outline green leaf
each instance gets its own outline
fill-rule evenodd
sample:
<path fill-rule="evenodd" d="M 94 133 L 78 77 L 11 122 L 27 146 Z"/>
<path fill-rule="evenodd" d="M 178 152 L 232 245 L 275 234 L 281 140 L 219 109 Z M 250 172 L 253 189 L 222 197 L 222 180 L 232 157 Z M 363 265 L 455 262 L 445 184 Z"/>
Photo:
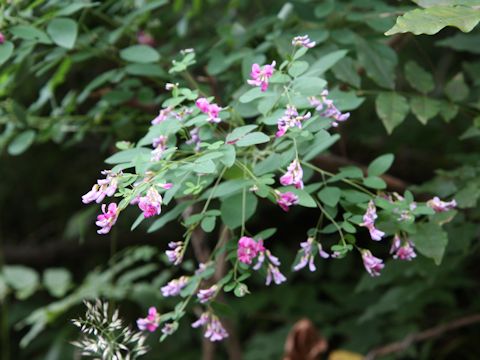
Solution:
<path fill-rule="evenodd" d="M 149 46 L 145 45 L 134 45 L 120 51 L 120 57 L 124 60 L 129 62 L 140 63 L 150 63 L 157 62 L 160 58 L 159 53 L 154 49 Z"/>
<path fill-rule="evenodd" d="M 318 194 L 319 199 L 325 204 L 332 207 L 335 207 L 338 203 L 340 199 L 341 195 L 341 191 L 339 188 L 335 187 L 330 187 L 326 186 L 328 187 L 323 188 Z"/>
<path fill-rule="evenodd" d="M 465 82 L 464 77 L 462 73 L 459 73 L 451 79 L 445 86 L 445 93 L 451 100 L 455 102 L 459 102 L 465 100 L 469 93 L 469 89 Z"/>
<path fill-rule="evenodd" d="M 425 125 L 430 119 L 437 115 L 440 109 L 439 104 L 436 100 L 432 100 L 425 96 L 420 96 L 416 97 L 412 97 L 410 103 L 412 111 L 420 122 Z"/>
<path fill-rule="evenodd" d="M 426 8 L 434 6 L 445 6 L 460 5 L 464 5 L 471 6 L 480 5 L 480 0 L 411 0 L 420 6 Z"/>
<path fill-rule="evenodd" d="M 46 33 L 33 26 L 27 25 L 18 25 L 9 29 L 10 33 L 17 37 L 27 40 L 34 40 L 34 41 L 46 44 L 50 44 L 52 43 L 50 39 Z"/>
<path fill-rule="evenodd" d="M 394 159 L 394 155 L 392 154 L 387 154 L 380 156 L 375 159 L 370 163 L 368 167 L 367 172 L 369 176 L 378 176 L 383 174 L 388 171 L 388 170 L 391 166 L 393 163 Z"/>
<path fill-rule="evenodd" d="M 431 92 L 435 87 L 434 83 L 433 76 L 413 61 L 408 61 L 405 65 L 405 75 L 407 80 L 411 86 L 419 91 L 424 94 Z"/>
<path fill-rule="evenodd" d="M 45 287 L 49 292 L 53 296 L 59 298 L 64 296 L 72 285 L 72 278 L 71 274 L 67 269 L 63 268 L 49 268 L 44 271 L 43 276 L 43 283 Z"/>
<path fill-rule="evenodd" d="M 291 66 L 288 72 L 291 76 L 295 78 L 302 74 L 307 70 L 309 66 L 308 62 L 304 61 L 294 61 Z"/>
<path fill-rule="evenodd" d="M 208 216 L 204 218 L 203 219 L 201 222 L 201 227 L 206 233 L 210 232 L 214 230 L 216 221 L 216 217 L 212 216 Z"/>
<path fill-rule="evenodd" d="M 390 92 L 388 93 L 382 93 L 377 96 L 375 103 L 376 111 L 378 115 L 381 119 L 388 133 L 391 134 L 394 129 L 403 122 L 405 118 L 409 111 L 409 106 L 407 100 L 402 96 L 394 92 Z"/>
<path fill-rule="evenodd" d="M 391 48 L 384 44 L 373 42 L 368 42 L 362 38 L 358 37 L 356 39 L 356 44 L 359 61 L 366 71 L 367 75 L 379 85 L 379 86 L 390 89 L 394 89 L 395 85 L 395 67 L 397 63 L 397 55 Z"/>
<path fill-rule="evenodd" d="M 171 221 L 175 220 L 178 216 L 179 217 L 186 208 L 192 204 L 189 202 L 185 202 L 179 204 L 174 208 L 166 213 L 161 215 L 150 227 L 147 232 L 151 233 L 160 229 L 165 225 Z"/>
<path fill-rule="evenodd" d="M 14 138 L 10 143 L 8 147 L 8 153 L 11 155 L 18 155 L 22 153 L 28 149 L 34 141 L 35 137 L 36 134 L 34 130 L 27 130 L 23 132 L 14 137 Z"/>
<path fill-rule="evenodd" d="M 311 77 L 307 75 L 297 78 L 293 81 L 292 86 L 293 90 L 305 96 L 312 96 L 320 94 L 322 90 L 323 90 L 327 83 L 326 81 L 320 78 Z"/>
<path fill-rule="evenodd" d="M 261 87 L 255 87 L 251 89 L 250 89 L 243 94 L 239 99 L 239 102 L 244 103 L 248 103 L 254 100 L 263 97 L 272 95 L 266 92 L 262 92 L 260 88 Z"/>
<path fill-rule="evenodd" d="M 73 20 L 68 18 L 55 18 L 49 22 L 47 28 L 47 32 L 50 36 L 55 44 L 62 47 L 69 49 L 73 48 L 76 40 L 78 31 L 78 27 L 77 22 Z"/>
<path fill-rule="evenodd" d="M 324 151 L 334 144 L 340 137 L 338 134 L 330 135 L 326 130 L 320 130 L 316 135 L 314 140 L 312 144 L 302 152 L 303 156 L 302 157 L 304 161 L 308 161 L 312 159 L 322 152 Z"/>
<path fill-rule="evenodd" d="M 156 64 L 141 64 L 135 63 L 137 64 L 130 64 L 125 67 L 125 71 L 129 74 L 138 76 L 153 77 L 161 78 L 165 79 L 168 78 L 168 75 L 164 69 L 160 65 Z"/>
<path fill-rule="evenodd" d="M 338 62 L 332 69 L 333 72 L 336 78 L 353 86 L 359 88 L 361 84 L 361 79 L 358 73 L 354 62 L 352 58 L 346 57 Z"/>
<path fill-rule="evenodd" d="M 222 200 L 220 209 L 221 213 L 221 218 L 225 225 L 231 229 L 237 228 L 242 225 L 242 219 L 244 215 L 245 222 L 252 217 L 255 212 L 257 205 L 258 201 L 256 196 L 245 190 L 245 194 L 242 193 L 226 198 Z M 243 195 L 245 195 L 245 201 L 243 201 Z M 245 205 L 245 209 L 243 211 L 243 204 Z"/>
<path fill-rule="evenodd" d="M 453 36 L 440 40 L 441 41 L 436 41 L 435 45 L 439 46 L 446 47 L 459 51 L 463 51 L 472 53 L 476 54 L 480 54 L 480 47 L 478 47 L 480 40 L 480 34 L 476 34 L 470 33 L 468 34 L 458 33 Z"/>
<path fill-rule="evenodd" d="M 408 12 L 397 18 L 396 24 L 389 30 L 384 35 L 391 35 L 401 33 L 411 32 L 416 35 L 423 34 L 431 35 L 435 34 L 445 27 L 450 26 L 456 27 L 464 32 L 469 32 L 477 25 L 480 20 L 480 9 L 463 6 L 433 6 L 425 9 L 417 9 Z"/>
<path fill-rule="evenodd" d="M 235 162 L 236 158 L 236 151 L 234 146 L 229 144 L 226 144 L 222 146 L 221 151 L 223 152 L 223 156 L 220 160 L 225 166 L 229 168 L 232 167 Z"/>
<path fill-rule="evenodd" d="M 416 248 L 419 252 L 425 256 L 433 259 L 437 265 L 440 265 L 448 242 L 448 237 L 444 230 L 438 225 L 434 223 L 422 223 L 417 226 L 417 232 L 413 234 L 411 238 L 414 243 Z"/>
<path fill-rule="evenodd" d="M 16 297 L 19 299 L 25 299 L 32 295 L 36 290 L 39 284 L 39 276 L 37 272 L 32 269 L 25 266 L 19 265 L 8 265 L 4 267 L 4 278 L 7 284 L 16 291 Z"/>
<path fill-rule="evenodd" d="M 235 145 L 239 147 L 245 147 L 257 144 L 269 142 L 270 140 L 269 136 L 261 132 L 253 132 L 246 135 L 236 142 Z"/>
<path fill-rule="evenodd" d="M 259 126 L 257 125 L 246 125 L 244 126 L 238 127 L 234 129 L 231 133 L 227 135 L 226 140 L 227 143 L 237 140 L 254 130 Z"/>
<path fill-rule="evenodd" d="M 457 105 L 446 101 L 440 101 L 439 104 L 440 108 L 439 111 L 440 115 L 444 120 L 445 122 L 449 123 L 452 119 L 456 117 L 457 114 L 459 109 Z"/>
<path fill-rule="evenodd" d="M 8 60 L 12 54 L 14 49 L 14 44 L 8 41 L 0 45 L 0 66 Z"/>
<path fill-rule="evenodd" d="M 362 181 L 365 186 L 375 189 L 384 189 L 387 187 L 385 182 L 382 178 L 375 176 L 369 176 Z"/>
<path fill-rule="evenodd" d="M 311 77 L 320 75 L 324 73 L 329 69 L 335 65 L 338 61 L 345 57 L 348 51 L 346 50 L 337 50 L 323 56 L 318 60 L 313 63 L 310 67 L 306 75 L 311 76 Z"/>

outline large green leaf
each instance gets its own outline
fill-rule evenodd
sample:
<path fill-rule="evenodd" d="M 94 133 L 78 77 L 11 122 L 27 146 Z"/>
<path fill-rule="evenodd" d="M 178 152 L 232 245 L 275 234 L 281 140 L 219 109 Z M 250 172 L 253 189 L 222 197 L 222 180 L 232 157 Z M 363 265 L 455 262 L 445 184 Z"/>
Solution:
<path fill-rule="evenodd" d="M 419 252 L 425 256 L 433 259 L 438 266 L 441 262 L 445 251 L 446 246 L 448 242 L 448 238 L 446 232 L 438 225 L 434 223 L 423 223 L 418 225 L 417 229 L 417 233 L 412 236 L 412 241 L 414 242 L 415 246 Z"/>
<path fill-rule="evenodd" d="M 14 47 L 13 43 L 9 42 L 5 42 L 4 44 L 0 44 L 0 65 L 1 65 L 7 61 L 13 53 Z"/>
<path fill-rule="evenodd" d="M 245 193 L 241 193 L 224 199 L 221 204 L 220 208 L 222 221 L 226 224 L 225 225 L 231 229 L 234 229 L 242 225 L 242 218 L 246 221 L 254 214 L 257 206 L 258 201 L 256 196 L 247 191 Z"/>
<path fill-rule="evenodd" d="M 57 18 L 50 21 L 47 27 L 47 32 L 55 43 L 59 46 L 69 49 L 73 48 L 76 40 L 78 31 L 78 27 L 77 22 L 73 20 L 68 18 Z"/>
<path fill-rule="evenodd" d="M 378 157 L 371 162 L 368 167 L 367 172 L 369 176 L 378 176 L 384 174 L 390 168 L 393 163 L 394 159 L 394 155 L 392 154 L 385 154 L 383 155 Z"/>
<path fill-rule="evenodd" d="M 27 130 L 17 135 L 8 146 L 8 153 L 11 155 L 18 155 L 22 153 L 27 150 L 34 141 L 35 139 L 35 134 L 36 134 L 34 130 Z"/>
<path fill-rule="evenodd" d="M 480 20 L 480 9 L 464 6 L 434 6 L 424 9 L 417 9 L 408 12 L 398 18 L 396 24 L 389 30 L 384 35 L 391 35 L 401 33 L 411 32 L 416 35 L 422 34 L 426 34 L 430 35 L 435 34 L 445 27 L 450 26 L 456 27 L 464 32 L 469 32 L 477 25 Z"/>
<path fill-rule="evenodd" d="M 391 134 L 395 127 L 402 123 L 409 111 L 409 106 L 407 100 L 402 96 L 394 92 L 390 92 L 386 93 L 382 93 L 378 95 L 375 102 L 376 110 L 377 114 L 381 119 L 388 133 Z"/>
<path fill-rule="evenodd" d="M 374 42 L 368 42 L 362 38 L 358 37 L 356 39 L 356 43 L 359 61 L 366 71 L 367 75 L 379 85 L 379 86 L 390 89 L 394 89 L 395 83 L 395 67 L 397 63 L 397 57 L 395 52 L 389 47 L 383 44 Z"/>
<path fill-rule="evenodd" d="M 320 75 L 324 73 L 333 66 L 341 59 L 346 56 L 348 50 L 337 50 L 321 57 L 321 58 L 313 63 L 310 67 L 307 73 L 310 76 L 316 76 Z"/>
<path fill-rule="evenodd" d="M 480 54 L 480 48 L 478 45 L 480 41 L 480 34 L 475 34 L 471 33 L 467 34 L 462 33 L 458 33 L 453 36 L 446 38 L 436 42 L 435 45 L 440 46 L 447 47 L 459 51 L 463 51 L 478 54 Z"/>
<path fill-rule="evenodd" d="M 466 5 L 471 6 L 480 5 L 480 0 L 411 0 L 420 6 L 426 8 L 434 6 L 443 6 L 462 5 Z"/>
<path fill-rule="evenodd" d="M 429 98 L 425 96 L 416 96 L 411 99 L 410 103 L 412 111 L 420 122 L 425 125 L 428 121 L 439 113 L 440 109 L 440 105 L 438 101 Z"/>
<path fill-rule="evenodd" d="M 408 61 L 405 65 L 405 75 L 407 80 L 412 87 L 425 94 L 430 92 L 435 88 L 433 77 L 430 73 L 426 71 L 416 63 L 413 61 Z"/>
<path fill-rule="evenodd" d="M 144 45 L 134 45 L 120 51 L 120 57 L 124 60 L 129 62 L 140 63 L 150 63 L 158 61 L 160 57 L 159 53 L 154 49 L 148 46 Z"/>

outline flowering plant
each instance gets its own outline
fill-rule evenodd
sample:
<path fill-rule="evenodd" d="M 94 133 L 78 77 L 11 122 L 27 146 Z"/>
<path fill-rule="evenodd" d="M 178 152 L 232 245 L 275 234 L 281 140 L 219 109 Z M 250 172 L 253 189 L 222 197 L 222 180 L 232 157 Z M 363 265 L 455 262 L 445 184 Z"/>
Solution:
<path fill-rule="evenodd" d="M 437 229 L 451 218 L 455 200 L 445 202 L 436 197 L 428 202 L 416 202 L 411 192 L 398 193 L 389 191 L 382 176 L 392 165 L 394 158 L 391 154 L 380 156 L 371 163 L 365 171 L 355 166 L 341 167 L 338 173 L 328 172 L 317 165 L 315 158 L 340 138 L 337 129 L 350 117 L 326 88 L 327 82 L 321 77 L 330 60 L 321 58 L 312 62 L 301 60 L 315 44 L 306 35 L 293 38 L 291 54 L 282 59 L 273 59 L 267 66 L 252 62 L 250 77 L 238 91 L 231 104 L 220 104 L 218 100 L 197 88 L 191 89 L 178 82 L 166 83 L 165 88 L 171 96 L 161 104 L 159 115 L 152 120 L 148 132 L 135 143 L 122 142 L 118 144 L 119 151 L 105 161 L 112 166 L 83 198 L 83 203 L 102 202 L 102 213 L 97 218 L 98 234 L 108 234 L 127 207 L 138 206 L 140 213 L 132 228 L 146 221 L 150 222 L 150 231 L 159 231 L 167 222 L 180 218 L 185 231 L 183 239 L 169 239 L 165 241 L 165 255 L 172 267 L 177 267 L 194 254 L 193 249 L 201 239 L 199 233 L 211 233 L 216 242 L 206 259 L 196 256 L 197 269 L 173 279 L 160 290 L 164 297 L 176 297 L 180 300 L 173 309 L 160 314 L 152 303 L 147 316 L 138 320 L 139 329 L 153 332 L 160 327 L 163 339 L 176 331 L 180 320 L 195 303 L 202 309 L 191 327 L 204 327 L 204 336 L 214 342 L 228 337 L 228 332 L 216 312 L 216 302 L 230 291 L 240 298 L 250 293 L 246 280 L 255 273 L 265 277 L 265 285 L 280 285 L 287 281 L 289 270 L 271 250 L 276 241 L 281 241 L 282 234 L 271 228 L 256 232 L 250 230 L 248 221 L 256 214 L 258 202 L 284 210 L 274 214 L 278 222 L 294 207 L 305 207 L 318 214 L 318 220 L 306 233 L 292 269 L 298 271 L 306 267 L 311 271 L 316 271 L 316 261 L 338 261 L 350 253 L 359 254 L 369 275 L 379 277 L 384 267 L 383 260 L 373 255 L 372 245 L 377 242 L 389 248 L 394 260 L 413 260 L 417 251 L 440 262 L 443 253 L 434 252 L 418 234 L 425 225 Z M 170 75 L 184 74 L 189 79 L 188 67 L 195 63 L 195 51 L 187 48 L 173 64 Z M 370 240 L 362 241 L 363 227 L 368 230 Z"/>

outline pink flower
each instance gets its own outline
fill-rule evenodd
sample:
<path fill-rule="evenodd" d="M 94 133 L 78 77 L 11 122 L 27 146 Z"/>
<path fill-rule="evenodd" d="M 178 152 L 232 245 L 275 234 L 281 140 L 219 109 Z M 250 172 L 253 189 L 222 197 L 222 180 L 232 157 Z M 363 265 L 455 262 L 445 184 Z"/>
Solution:
<path fill-rule="evenodd" d="M 271 283 L 273 278 L 273 282 L 277 285 L 281 285 L 280 284 L 286 281 L 286 277 L 281 273 L 278 267 L 270 263 L 267 270 L 266 284 L 268 287 Z"/>
<path fill-rule="evenodd" d="M 383 260 L 380 259 L 373 256 L 369 250 L 361 250 L 362 257 L 364 266 L 368 273 L 373 277 L 379 276 L 380 275 L 380 271 L 384 268 Z"/>
<path fill-rule="evenodd" d="M 282 117 L 278 120 L 277 124 L 278 130 L 276 133 L 276 137 L 281 137 L 286 133 L 289 128 L 297 127 L 302 129 L 302 122 L 310 118 L 311 116 L 310 111 L 304 115 L 299 116 L 297 109 L 292 105 L 287 105 L 286 111 Z"/>
<path fill-rule="evenodd" d="M 285 186 L 294 184 L 293 185 L 298 189 L 303 189 L 304 185 L 302 180 L 303 178 L 303 170 L 298 159 L 294 159 L 288 167 L 286 172 L 280 179 L 280 183 Z"/>
<path fill-rule="evenodd" d="M 98 203 L 102 202 L 106 196 L 113 196 L 117 189 L 118 181 L 118 175 L 120 174 L 113 173 L 109 170 L 104 170 L 100 173 L 106 176 L 106 178 L 97 180 L 97 184 L 95 184 L 89 192 L 82 196 L 82 202 L 86 204 L 95 201 Z"/>
<path fill-rule="evenodd" d="M 269 84 L 269 80 L 272 76 L 275 70 L 276 63 L 274 60 L 271 65 L 265 65 L 261 67 L 256 63 L 252 65 L 251 74 L 251 80 L 247 80 L 248 84 L 255 86 L 259 86 L 264 93 L 268 88 Z"/>
<path fill-rule="evenodd" d="M 5 38 L 4 34 L 0 32 L 0 44 L 3 44 L 5 42 Z"/>
<path fill-rule="evenodd" d="M 375 219 L 377 218 L 376 209 L 374 202 L 370 200 L 368 205 L 367 210 L 363 217 L 363 221 L 364 222 L 359 225 L 362 226 L 367 227 L 370 233 L 371 238 L 376 241 L 380 241 L 385 234 L 385 233 L 375 228 Z"/>
<path fill-rule="evenodd" d="M 257 256 L 259 252 L 264 251 L 263 245 L 261 241 L 257 242 L 252 238 L 243 236 L 245 237 L 241 237 L 238 243 L 237 256 L 239 261 L 245 264 L 251 265 L 253 259 Z"/>
<path fill-rule="evenodd" d="M 390 251 L 391 254 L 394 253 L 393 258 L 396 259 L 410 261 L 417 256 L 416 255 L 413 244 L 410 240 L 405 240 L 402 245 L 402 241 L 396 233 L 392 241 L 392 245 Z"/>
<path fill-rule="evenodd" d="M 162 197 L 154 187 L 150 187 L 147 192 L 146 196 L 140 197 L 138 204 L 139 208 L 143 211 L 143 214 L 145 218 L 151 217 L 155 215 L 159 215 L 161 213 Z"/>
<path fill-rule="evenodd" d="M 137 320 L 137 325 L 139 329 L 143 331 L 148 330 L 149 332 L 153 332 L 158 328 L 160 320 L 160 316 L 157 311 L 155 307 L 150 307 L 148 311 L 148 314 L 146 318 L 141 318 Z"/>
<path fill-rule="evenodd" d="M 314 262 L 315 257 L 316 253 L 314 251 L 314 245 L 316 239 L 309 237 L 306 242 L 303 242 L 300 244 L 301 248 L 300 252 L 302 253 L 299 263 L 294 267 L 294 271 L 298 271 L 309 265 L 309 270 L 313 273 L 316 269 Z M 316 243 L 318 252 L 321 257 L 325 259 L 330 257 L 330 255 L 324 251 L 320 243 Z"/>
<path fill-rule="evenodd" d="M 210 103 L 206 98 L 200 98 L 196 100 L 196 105 L 200 110 L 200 111 L 208 115 L 208 117 L 207 121 L 211 123 L 217 123 L 221 122 L 221 120 L 218 115 L 222 108 L 218 106 L 218 105 L 214 103 Z"/>
<path fill-rule="evenodd" d="M 200 135 L 199 136 L 200 129 L 197 127 L 196 127 L 189 132 L 190 138 L 190 139 L 185 142 L 188 145 L 194 145 L 194 148 L 196 152 L 200 151 L 200 146 L 201 142 Z"/>
<path fill-rule="evenodd" d="M 214 285 L 209 288 L 199 290 L 197 294 L 197 298 L 198 298 L 201 304 L 206 303 L 212 300 L 216 294 L 218 289 L 218 285 Z"/>
<path fill-rule="evenodd" d="M 438 197 L 434 197 L 434 198 L 430 200 L 427 202 L 427 206 L 431 208 L 436 212 L 443 212 L 454 209 L 457 205 L 456 201 L 454 199 L 449 202 L 445 202 L 440 200 Z"/>
<path fill-rule="evenodd" d="M 179 295 L 181 291 L 187 284 L 189 280 L 190 279 L 186 276 L 181 276 L 180 278 L 171 280 L 168 284 L 162 287 L 161 290 L 162 294 L 164 297 L 175 296 Z"/>
<path fill-rule="evenodd" d="M 333 119 L 332 126 L 335 127 L 339 126 L 338 122 L 344 122 L 350 117 L 350 113 L 346 113 L 342 114 L 334 104 L 332 100 L 327 99 L 328 94 L 329 94 L 328 90 L 323 90 L 321 94 L 321 99 L 317 99 L 316 97 L 309 97 L 310 104 L 316 108 L 316 111 L 320 112 L 320 116 L 328 118 Z M 326 106 L 324 110 L 322 109 Z"/>
<path fill-rule="evenodd" d="M 182 262 L 183 258 L 183 253 L 184 243 L 180 241 L 178 242 L 169 242 L 168 247 L 172 250 L 168 250 L 164 253 L 166 254 L 169 261 L 171 263 L 174 265 L 178 265 Z"/>
<path fill-rule="evenodd" d="M 208 339 L 213 342 L 222 340 L 228 336 L 227 330 L 225 330 L 217 316 L 207 312 L 204 312 L 198 320 L 194 322 L 191 326 L 195 328 L 206 325 L 206 329 L 204 335 Z"/>
<path fill-rule="evenodd" d="M 260 269 L 263 265 L 266 259 L 267 261 L 267 270 L 266 285 L 268 286 L 273 282 L 278 285 L 286 281 L 286 277 L 281 273 L 279 267 L 281 264 L 278 258 L 273 255 L 270 251 L 263 246 L 263 242 L 261 239 L 259 242 L 263 248 L 258 252 L 257 264 L 252 268 L 256 271 Z"/>
<path fill-rule="evenodd" d="M 168 137 L 163 135 L 161 135 L 158 137 L 153 139 L 152 145 L 154 149 L 151 153 L 151 161 L 159 161 L 161 158 L 164 152 L 167 148 L 167 144 Z"/>
<path fill-rule="evenodd" d="M 155 40 L 152 36 L 152 35 L 147 32 L 143 31 L 139 31 L 137 35 L 137 42 L 140 44 L 151 46 L 155 46 Z"/>
<path fill-rule="evenodd" d="M 171 189 L 173 187 L 173 183 L 165 183 L 161 184 L 158 184 L 156 185 L 166 190 Z"/>
<path fill-rule="evenodd" d="M 298 196 L 291 192 L 287 192 L 283 193 L 277 192 L 278 195 L 279 193 L 279 197 L 277 198 L 277 202 L 280 207 L 286 212 L 288 212 L 290 207 L 294 205 L 298 204 Z"/>
<path fill-rule="evenodd" d="M 110 203 L 108 206 L 108 212 L 105 204 L 102 205 L 102 214 L 98 215 L 97 218 L 96 225 L 102 229 L 97 230 L 97 234 L 107 234 L 111 230 L 112 226 L 116 223 L 118 216 L 119 212 L 116 203 Z"/>
<path fill-rule="evenodd" d="M 303 35 L 305 36 L 297 36 L 293 38 L 292 43 L 293 46 L 302 46 L 308 48 L 313 48 L 316 44 L 316 42 L 310 40 L 308 35 Z"/>
<path fill-rule="evenodd" d="M 169 106 L 167 108 L 160 110 L 159 114 L 151 121 L 151 124 L 154 125 L 158 124 L 166 120 L 169 116 L 173 109 L 174 108 Z"/>

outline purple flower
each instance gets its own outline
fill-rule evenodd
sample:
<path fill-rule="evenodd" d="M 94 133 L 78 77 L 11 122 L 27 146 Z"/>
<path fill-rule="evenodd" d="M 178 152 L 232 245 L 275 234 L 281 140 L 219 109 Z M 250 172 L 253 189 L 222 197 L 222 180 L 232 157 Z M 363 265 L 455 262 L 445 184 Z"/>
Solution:
<path fill-rule="evenodd" d="M 364 266 L 368 273 L 373 277 L 379 276 L 380 275 L 380 271 L 384 268 L 383 260 L 379 259 L 372 255 L 370 251 L 365 249 L 361 251 Z"/>
<path fill-rule="evenodd" d="M 4 34 L 0 32 L 0 44 L 4 44 L 5 40 L 5 38 Z"/>
<path fill-rule="evenodd" d="M 137 41 L 139 44 L 151 46 L 155 46 L 155 40 L 152 36 L 152 35 L 147 32 L 143 31 L 139 31 L 137 35 Z"/>
<path fill-rule="evenodd" d="M 392 241 L 392 245 L 390 251 L 391 254 L 394 254 L 393 257 L 395 259 L 410 261 L 417 256 L 416 255 L 413 244 L 410 240 L 406 240 L 402 242 L 401 238 L 396 234 Z"/>
<path fill-rule="evenodd" d="M 148 330 L 149 332 L 153 332 L 158 328 L 160 320 L 160 316 L 157 311 L 155 307 L 150 307 L 148 311 L 148 314 L 146 318 L 141 318 L 137 320 L 137 325 L 139 329 L 143 331 Z"/>
<path fill-rule="evenodd" d="M 272 76 L 275 70 L 276 61 L 273 61 L 271 65 L 265 65 L 261 68 L 258 63 L 253 64 L 250 75 L 252 79 L 247 80 L 248 85 L 256 86 L 260 87 L 262 92 L 265 92 L 268 88 L 269 84 L 269 80 Z"/>
<path fill-rule="evenodd" d="M 240 262 L 250 265 L 255 257 L 261 252 L 265 250 L 261 241 L 257 242 L 252 238 L 244 236 L 240 238 L 238 242 L 237 257 Z"/>
<path fill-rule="evenodd" d="M 200 110 L 200 111 L 208 115 L 208 117 L 207 121 L 211 123 L 217 123 L 221 122 L 221 120 L 218 115 L 222 108 L 218 106 L 218 105 L 214 103 L 210 103 L 206 98 L 200 98 L 196 100 L 196 105 Z"/>
<path fill-rule="evenodd" d="M 143 211 L 143 214 L 145 218 L 151 217 L 155 215 L 159 215 L 161 213 L 162 197 L 154 187 L 150 187 L 147 192 L 146 196 L 140 197 L 138 204 L 139 208 Z"/>
<path fill-rule="evenodd" d="M 293 38 L 292 43 L 293 46 L 302 46 L 308 48 L 313 48 L 316 44 L 316 42 L 310 40 L 308 35 L 303 35 L 305 36 L 297 36 Z"/>
<path fill-rule="evenodd" d="M 177 327 L 175 324 L 176 323 L 165 323 L 161 330 L 161 332 L 165 335 L 170 335 L 174 333 Z"/>
<path fill-rule="evenodd" d="M 290 164 L 287 169 L 287 171 L 280 179 L 280 183 L 285 186 L 294 184 L 293 185 L 298 189 L 303 189 L 304 186 L 303 181 L 303 170 L 298 159 L 294 159 Z"/>
<path fill-rule="evenodd" d="M 198 298 L 201 304 L 206 303 L 212 300 L 215 296 L 217 292 L 218 288 L 217 284 L 210 287 L 211 288 L 203 289 L 199 290 L 197 294 L 197 298 Z"/>
<path fill-rule="evenodd" d="M 336 127 L 339 125 L 338 122 L 344 122 L 350 117 L 350 113 L 346 113 L 342 114 L 334 104 L 333 101 L 328 99 L 327 97 L 329 93 L 328 90 L 323 90 L 321 94 L 321 99 L 317 99 L 316 97 L 309 97 L 310 104 L 315 107 L 316 111 L 320 112 L 320 116 L 328 118 L 333 119 L 332 126 Z"/>
<path fill-rule="evenodd" d="M 119 212 L 116 203 L 110 203 L 107 210 L 106 204 L 102 204 L 102 214 L 98 215 L 97 218 L 96 225 L 102 229 L 97 230 L 97 234 L 107 234 L 111 230 L 112 226 L 116 223 L 118 216 Z"/>
<path fill-rule="evenodd" d="M 173 109 L 173 107 L 167 107 L 167 108 L 160 110 L 159 114 L 151 121 L 151 124 L 154 125 L 158 124 L 166 120 L 172 111 Z"/>
<path fill-rule="evenodd" d="M 181 242 L 169 242 L 168 247 L 172 250 L 168 250 L 165 252 L 168 258 L 169 262 L 173 264 L 174 265 L 178 265 L 182 262 L 183 258 L 183 253 L 184 243 L 180 241 Z"/>
<path fill-rule="evenodd" d="M 98 203 L 102 202 L 106 196 L 112 196 L 116 192 L 118 184 L 118 173 L 113 173 L 109 170 L 104 170 L 100 173 L 106 176 L 106 178 L 97 180 L 97 184 L 95 184 L 89 192 L 82 196 L 82 202 L 86 204 L 95 201 Z"/>
<path fill-rule="evenodd" d="M 287 105 L 287 108 L 283 115 L 277 122 L 278 131 L 276 133 L 276 137 L 281 137 L 286 133 L 289 128 L 297 127 L 302 129 L 302 122 L 310 118 L 311 116 L 310 111 L 304 115 L 299 115 L 297 109 L 291 105 Z"/>
<path fill-rule="evenodd" d="M 261 268 L 266 259 L 268 263 L 267 266 L 267 271 L 266 284 L 267 286 L 271 284 L 273 279 L 274 283 L 278 285 L 286 281 L 286 277 L 280 272 L 279 267 L 281 264 L 278 258 L 271 253 L 270 250 L 266 249 L 263 245 L 263 241 L 261 240 L 262 250 L 258 254 L 257 262 L 253 269 L 257 271 Z"/>
<path fill-rule="evenodd" d="M 304 242 L 300 243 L 301 249 L 300 251 L 302 255 L 298 264 L 294 266 L 294 271 L 298 271 L 309 265 L 309 270 L 313 273 L 316 269 L 314 262 L 315 256 L 314 249 L 315 239 L 310 237 Z M 319 255 L 324 259 L 329 258 L 330 255 L 324 251 L 320 243 L 316 243 L 318 250 Z"/>
<path fill-rule="evenodd" d="M 371 238 L 376 241 L 380 241 L 385 234 L 385 233 L 375 228 L 375 219 L 377 218 L 376 209 L 374 202 L 370 200 L 368 205 L 367 210 L 363 217 L 363 221 L 364 222 L 359 225 L 362 226 L 367 227 L 370 233 Z"/>
<path fill-rule="evenodd" d="M 222 340 L 228 336 L 227 332 L 222 325 L 218 317 L 208 312 L 205 312 L 201 314 L 200 318 L 191 325 L 193 328 L 197 328 L 201 326 L 206 326 L 204 336 L 208 339 L 213 342 Z"/>
<path fill-rule="evenodd" d="M 277 199 L 277 204 L 286 212 L 288 212 L 290 207 L 294 205 L 298 204 L 299 198 L 298 200 L 298 196 L 291 192 L 289 192 L 281 193 L 277 191 L 276 193 L 280 196 Z"/>
<path fill-rule="evenodd" d="M 278 285 L 286 281 L 286 277 L 281 273 L 278 267 L 270 263 L 267 270 L 266 284 L 268 287 L 271 283 L 273 277 L 273 282 Z"/>
<path fill-rule="evenodd" d="M 151 161 L 159 161 L 161 158 L 164 152 L 167 148 L 167 144 L 168 137 L 163 135 L 160 135 L 160 136 L 153 139 L 152 144 L 152 145 L 154 149 L 151 153 Z"/>
<path fill-rule="evenodd" d="M 161 290 L 162 294 L 164 297 L 175 296 L 179 295 L 181 291 L 187 284 L 189 280 L 189 277 L 185 276 L 181 276 L 180 278 L 171 280 L 168 284 L 162 287 Z"/>
<path fill-rule="evenodd" d="M 194 145 L 194 148 L 196 152 L 200 151 L 200 147 L 201 141 L 199 134 L 200 129 L 197 127 L 196 127 L 189 132 L 190 138 L 189 140 L 185 142 L 188 145 Z"/>
<path fill-rule="evenodd" d="M 457 205 L 456 201 L 454 199 L 449 202 L 445 202 L 436 197 L 435 197 L 427 202 L 427 206 L 431 208 L 436 212 L 443 212 L 454 209 Z"/>

